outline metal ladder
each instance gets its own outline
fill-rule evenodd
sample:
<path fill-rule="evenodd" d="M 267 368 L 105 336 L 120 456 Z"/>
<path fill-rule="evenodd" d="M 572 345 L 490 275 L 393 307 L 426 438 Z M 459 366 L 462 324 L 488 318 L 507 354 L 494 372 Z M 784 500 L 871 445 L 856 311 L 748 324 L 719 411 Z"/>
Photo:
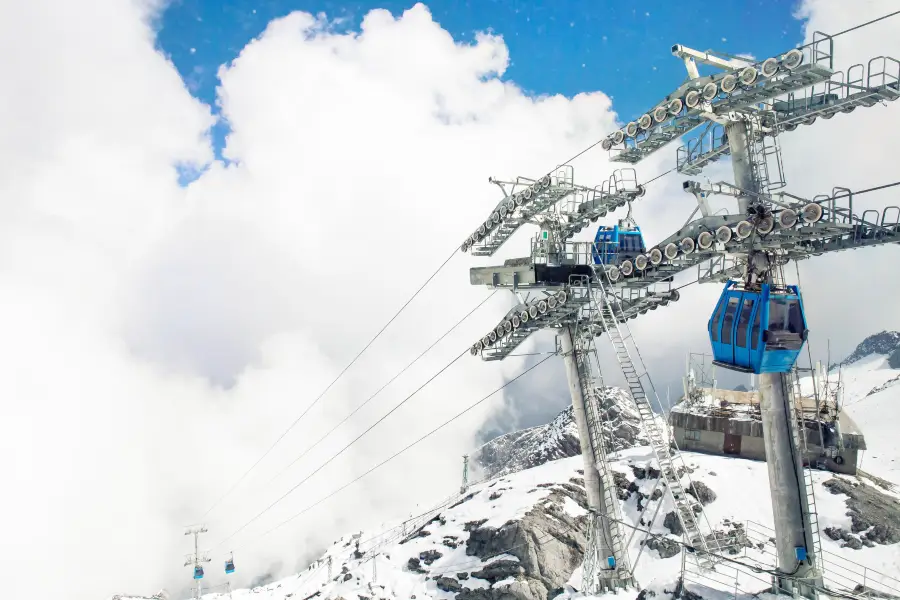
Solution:
<path fill-rule="evenodd" d="M 642 381 L 647 375 L 645 368 L 640 374 L 625 343 L 630 339 L 639 359 L 639 352 L 624 318 L 617 317 L 603 281 L 607 274 L 601 266 L 594 265 L 596 287 L 599 297 L 599 308 L 596 312 L 614 348 L 617 360 L 621 368 L 650 444 L 676 508 L 675 512 L 682 527 L 686 542 L 701 552 L 693 555 L 700 569 L 708 569 L 714 567 L 715 559 L 711 554 L 717 554 L 721 549 L 716 536 L 707 522 L 708 534 L 701 530 L 700 517 L 704 518 L 702 504 L 687 492 L 681 481 L 681 477 L 687 475 L 687 468 L 680 453 L 671 451 L 667 433 L 660 431 Z M 683 475 L 679 476 L 676 461 L 682 463 Z M 622 335 L 620 324 L 627 334 Z"/>
<path fill-rule="evenodd" d="M 803 489 L 801 493 L 801 507 L 805 514 L 805 521 L 809 523 L 813 557 L 815 570 L 822 574 L 822 552 L 812 472 L 812 468 L 804 467 L 801 463 L 801 469 L 803 473 Z M 802 397 L 800 393 L 800 380 L 797 370 L 782 375 L 784 388 L 788 391 L 788 400 L 795 417 L 792 421 L 791 432 L 795 448 L 802 450 L 803 454 L 807 454 L 807 438 L 802 406 Z"/>
<path fill-rule="evenodd" d="M 616 570 L 627 583 L 632 581 L 625 537 L 622 526 L 622 516 L 611 470 L 607 461 L 606 452 L 597 405 L 597 379 L 592 372 L 590 360 L 591 354 L 597 359 L 596 348 L 593 344 L 593 338 L 580 335 L 576 328 L 573 345 L 576 350 L 576 361 L 579 378 L 579 384 L 584 400 L 593 461 L 597 468 L 603 487 L 603 500 L 606 511 L 606 528 L 611 538 L 608 543 L 616 560 Z M 604 531 L 602 520 L 596 517 L 591 529 L 592 539 L 585 557 L 584 573 L 595 573 L 608 568 L 605 556 L 598 556 L 597 551 L 596 536 L 602 535 Z M 593 589 L 589 593 L 598 593 L 605 590 Z M 587 314 L 591 313 L 591 305 L 588 305 Z M 586 280 L 583 285 L 589 285 Z"/>

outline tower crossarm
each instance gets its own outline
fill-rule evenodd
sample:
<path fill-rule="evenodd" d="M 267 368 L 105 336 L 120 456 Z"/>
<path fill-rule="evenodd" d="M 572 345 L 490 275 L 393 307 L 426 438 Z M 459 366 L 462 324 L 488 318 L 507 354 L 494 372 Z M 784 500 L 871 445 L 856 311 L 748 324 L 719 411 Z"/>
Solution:
<path fill-rule="evenodd" d="M 890 57 L 880 56 L 870 59 L 866 65 L 858 64 L 851 67 L 846 71 L 833 73 L 830 78 L 815 85 L 780 94 L 766 101 L 761 113 L 763 125 L 758 132 L 763 136 L 772 136 L 796 130 L 799 125 L 812 125 L 820 118 L 827 120 L 840 113 L 850 113 L 860 107 L 871 107 L 886 101 L 893 101 L 900 97 L 900 61 Z M 698 175 L 706 166 L 732 153 L 723 125 L 712 124 L 699 135 L 688 140 L 677 150 L 677 171 L 687 175 Z"/>
<path fill-rule="evenodd" d="M 617 209 L 623 207 L 628 203 L 644 196 L 645 192 L 645 187 L 637 182 L 636 172 L 632 167 L 615 170 L 606 182 L 585 194 L 574 194 L 571 201 L 560 206 L 559 215 L 560 228 L 559 233 L 559 239 L 570 239 L 587 226 Z"/>
<path fill-rule="evenodd" d="M 475 256 L 491 256 L 522 226 L 528 223 L 534 223 L 536 218 L 549 210 L 569 195 L 578 192 L 593 192 L 590 188 L 575 186 L 573 178 L 573 167 L 564 164 L 552 173 L 535 180 L 520 177 L 514 182 L 490 181 L 499 185 L 506 195 L 488 216 L 463 243 L 460 248 L 462 252 L 470 251 Z M 507 184 L 511 189 L 506 189 Z"/>
<path fill-rule="evenodd" d="M 686 62 L 688 79 L 646 112 L 603 140 L 602 147 L 610 153 L 610 161 L 634 164 L 707 121 L 722 121 L 735 111 L 754 110 L 754 106 L 829 80 L 833 75 L 833 41 L 831 37 L 817 32 L 812 43 L 760 61 L 754 61 L 711 51 L 700 52 L 678 45 L 673 47 L 673 54 Z M 700 76 L 697 70 L 695 60 L 724 70 L 711 75 Z"/>

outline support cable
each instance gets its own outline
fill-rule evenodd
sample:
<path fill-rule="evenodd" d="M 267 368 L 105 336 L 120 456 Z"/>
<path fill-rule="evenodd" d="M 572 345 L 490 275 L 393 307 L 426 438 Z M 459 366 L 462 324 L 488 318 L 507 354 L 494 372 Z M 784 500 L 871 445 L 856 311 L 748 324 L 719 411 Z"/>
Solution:
<path fill-rule="evenodd" d="M 317 468 L 264 509 L 217 545 L 220 546 L 229 540 L 279 503 L 334 460 L 408 401 L 420 391 L 462 358 L 470 351 L 467 347 L 465 350 L 438 371 L 404 399 L 336 453 L 329 458 Z"/>
<path fill-rule="evenodd" d="M 497 293 L 497 289 L 488 296 L 472 309 L 468 313 L 402 369 L 383 385 L 374 393 L 310 446 L 269 481 L 269 485 L 279 477 L 293 465 L 300 460 L 344 423 L 376 397 L 387 387 L 404 373 L 473 314 L 493 297 Z"/>
<path fill-rule="evenodd" d="M 456 255 L 457 247 L 452 252 L 387 322 L 340 372 L 303 412 L 291 424 L 247 471 L 208 509 L 202 514 L 201 521 L 232 492 L 266 457 L 276 446 L 303 418 L 361 356 L 382 334 L 419 294 L 449 262 Z"/>
<path fill-rule="evenodd" d="M 276 530 L 328 500 L 381 467 L 390 462 L 472 410 L 551 358 L 552 354 L 542 359 L 502 385 L 430 431 L 381 462 L 337 489 L 260 535 L 255 539 L 259 539 Z M 215 547 L 219 547 L 236 534 L 233 534 Z"/>

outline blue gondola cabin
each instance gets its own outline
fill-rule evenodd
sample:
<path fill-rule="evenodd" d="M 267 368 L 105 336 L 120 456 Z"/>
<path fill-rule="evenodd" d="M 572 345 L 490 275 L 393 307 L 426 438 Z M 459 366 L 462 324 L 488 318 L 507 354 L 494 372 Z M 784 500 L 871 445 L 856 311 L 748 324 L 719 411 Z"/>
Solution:
<path fill-rule="evenodd" d="M 235 570 L 233 559 L 230 559 L 225 562 L 225 570 L 226 574 L 230 574 L 234 572 Z"/>
<path fill-rule="evenodd" d="M 632 259 L 641 254 L 645 253 L 646 249 L 640 228 L 636 226 L 632 229 L 626 228 L 617 225 L 612 227 L 600 226 L 596 235 L 592 252 L 594 263 L 600 265 L 617 265 L 625 260 Z"/>
<path fill-rule="evenodd" d="M 193 578 L 196 580 L 203 578 L 204 574 L 203 567 L 198 565 L 194 567 L 194 571 Z"/>
<path fill-rule="evenodd" d="M 799 288 L 795 286 L 777 289 L 767 284 L 762 284 L 759 291 L 746 290 L 734 281 L 728 281 L 708 325 L 714 361 L 717 366 L 745 373 L 775 373 L 790 372 L 808 336 L 808 331 Z"/>

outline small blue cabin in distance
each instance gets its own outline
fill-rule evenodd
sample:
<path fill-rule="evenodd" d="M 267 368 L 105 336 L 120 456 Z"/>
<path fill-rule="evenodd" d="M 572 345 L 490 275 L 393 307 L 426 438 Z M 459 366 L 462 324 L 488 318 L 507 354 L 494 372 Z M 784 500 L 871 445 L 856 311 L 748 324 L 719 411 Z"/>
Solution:
<path fill-rule="evenodd" d="M 628 259 L 633 259 L 637 256 L 644 253 L 646 249 L 639 226 L 627 229 L 617 225 L 612 227 L 600 226 L 596 234 L 592 251 L 594 263 L 600 265 L 617 265 Z"/>
<path fill-rule="evenodd" d="M 196 580 L 203 578 L 204 574 L 204 572 L 202 566 L 196 565 L 194 568 L 193 578 Z"/>
<path fill-rule="evenodd" d="M 808 330 L 799 287 L 791 285 L 780 289 L 763 283 L 758 291 L 746 290 L 734 281 L 728 281 L 708 323 L 708 329 L 713 352 L 714 364 L 736 371 L 756 374 L 790 372 L 808 336 Z"/>

